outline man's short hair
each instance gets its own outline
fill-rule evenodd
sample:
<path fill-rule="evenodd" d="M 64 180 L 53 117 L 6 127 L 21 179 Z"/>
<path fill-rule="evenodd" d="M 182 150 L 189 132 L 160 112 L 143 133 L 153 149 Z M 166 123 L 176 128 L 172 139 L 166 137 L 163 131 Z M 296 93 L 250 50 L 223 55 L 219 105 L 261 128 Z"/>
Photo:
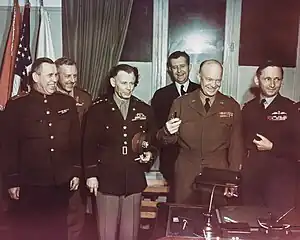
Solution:
<path fill-rule="evenodd" d="M 171 66 L 171 59 L 178 59 L 180 57 L 184 57 L 186 59 L 187 65 L 190 65 L 190 56 L 184 51 L 176 51 L 172 53 L 171 53 L 168 58 L 167 63 L 167 67 L 170 68 Z"/>
<path fill-rule="evenodd" d="M 41 69 L 41 65 L 44 63 L 55 64 L 54 61 L 49 58 L 45 57 L 40 57 L 42 58 L 37 58 L 33 63 L 31 67 L 31 70 L 29 74 L 28 83 L 29 86 L 32 86 L 34 83 L 32 76 L 32 75 L 34 72 L 39 73 Z"/>
<path fill-rule="evenodd" d="M 52 59 L 45 57 L 41 57 L 43 58 L 37 58 L 33 63 L 31 69 L 31 76 L 32 74 L 32 73 L 37 72 L 39 71 L 42 64 L 44 63 L 55 64 Z"/>
<path fill-rule="evenodd" d="M 69 58 L 65 57 L 60 57 L 62 58 L 58 58 L 55 62 L 55 65 L 58 67 L 64 65 L 73 66 L 71 65 L 76 65 L 76 62 L 73 60 Z"/>
<path fill-rule="evenodd" d="M 283 69 L 281 65 L 271 60 L 269 60 L 260 65 L 256 71 L 256 76 L 259 77 L 260 77 L 261 74 L 264 69 L 268 67 L 278 67 L 280 70 L 283 78 L 284 73 Z"/>
<path fill-rule="evenodd" d="M 135 84 L 133 85 L 137 86 L 139 81 L 139 73 L 137 68 L 127 64 L 120 64 L 111 68 L 110 72 L 109 73 L 109 78 L 113 78 L 117 75 L 119 71 L 123 71 L 129 74 L 132 73 L 134 74 L 135 78 Z"/>
<path fill-rule="evenodd" d="M 221 62 L 217 60 L 213 59 L 206 59 L 208 60 L 203 60 L 205 61 L 201 62 L 199 69 L 199 73 L 200 73 L 202 69 L 205 64 L 215 63 L 219 65 L 221 68 L 223 72 L 223 66 Z"/>

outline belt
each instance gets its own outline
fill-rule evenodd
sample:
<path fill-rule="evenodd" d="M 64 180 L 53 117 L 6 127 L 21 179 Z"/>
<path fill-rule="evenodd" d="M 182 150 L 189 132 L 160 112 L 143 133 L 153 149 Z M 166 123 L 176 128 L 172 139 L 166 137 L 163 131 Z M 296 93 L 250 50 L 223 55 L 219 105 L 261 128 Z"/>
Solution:
<path fill-rule="evenodd" d="M 121 149 L 122 155 L 127 155 L 128 153 L 128 147 L 127 146 L 123 146 L 121 147 L 122 151 Z"/>

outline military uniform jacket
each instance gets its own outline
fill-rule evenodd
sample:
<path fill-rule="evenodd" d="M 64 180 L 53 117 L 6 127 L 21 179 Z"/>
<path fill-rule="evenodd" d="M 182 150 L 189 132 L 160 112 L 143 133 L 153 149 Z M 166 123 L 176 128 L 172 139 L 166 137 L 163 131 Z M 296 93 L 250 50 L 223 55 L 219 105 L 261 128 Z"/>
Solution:
<path fill-rule="evenodd" d="M 170 111 L 170 116 L 176 111 L 178 116 L 182 121 L 178 134 L 171 135 L 167 133 L 165 129 L 159 129 L 157 136 L 164 144 L 178 142 L 180 146 L 180 152 L 176 162 L 175 173 L 176 191 L 176 202 L 182 202 L 192 191 L 191 187 L 195 177 L 202 171 L 203 167 L 207 167 L 223 169 L 239 170 L 241 165 L 243 156 L 242 125 L 241 113 L 239 104 L 232 98 L 224 95 L 218 92 L 212 105 L 207 114 L 200 99 L 200 89 L 177 98 L 174 102 Z"/>
<path fill-rule="evenodd" d="M 92 102 L 92 98 L 90 94 L 84 90 L 78 87 L 75 87 L 74 90 L 74 98 L 76 102 L 77 111 L 79 116 L 80 122 L 82 121 L 84 115 L 87 111 L 90 106 L 91 106 Z"/>
<path fill-rule="evenodd" d="M 169 112 L 171 107 L 174 100 L 180 96 L 176 87 L 175 83 L 173 83 L 160 89 L 156 91 L 151 101 L 151 105 L 153 109 L 156 122 L 158 129 L 164 126 L 168 119 Z M 174 164 L 179 152 L 179 147 L 176 142 L 176 144 L 168 145 L 163 146 L 160 150 L 160 170 L 166 179 L 167 180 L 173 180 L 174 170 Z M 187 92 L 191 92 L 199 88 L 199 85 L 195 83 L 190 81 L 188 87 Z"/>
<path fill-rule="evenodd" d="M 135 193 L 141 192 L 146 188 L 145 171 L 149 169 L 149 164 L 141 163 L 133 159 L 138 158 L 139 154 L 132 152 L 132 139 L 135 134 L 139 132 L 144 131 L 155 137 L 156 129 L 150 106 L 146 104 L 134 97 L 131 97 L 127 116 L 125 121 L 112 96 L 97 100 L 89 110 L 86 115 L 86 121 L 83 140 L 83 161 L 85 165 L 85 173 L 87 178 L 92 177 L 98 177 L 99 183 L 99 191 L 106 194 L 119 195 L 129 195 Z"/>
<path fill-rule="evenodd" d="M 260 98 L 255 98 L 245 104 L 242 110 L 244 135 L 246 148 L 249 157 L 254 154 L 257 156 L 265 158 L 278 158 L 293 159 L 295 160 L 297 152 L 298 144 L 296 144 L 299 126 L 297 120 L 297 110 L 295 105 L 292 100 L 289 99 L 278 94 L 265 110 L 260 104 Z M 269 139 L 273 144 L 271 151 L 258 151 L 255 144 L 251 141 L 255 138 L 259 140 L 255 133 L 259 133 Z"/>
<path fill-rule="evenodd" d="M 35 185 L 46 186 L 63 184 L 69 182 L 73 176 L 80 176 L 81 172 L 80 155 L 80 128 L 74 99 L 61 93 L 55 93 L 52 95 L 44 95 L 34 90 L 28 94 L 8 102 L 5 111 L 5 128 L 4 157 L 8 187 L 27 185 Z"/>

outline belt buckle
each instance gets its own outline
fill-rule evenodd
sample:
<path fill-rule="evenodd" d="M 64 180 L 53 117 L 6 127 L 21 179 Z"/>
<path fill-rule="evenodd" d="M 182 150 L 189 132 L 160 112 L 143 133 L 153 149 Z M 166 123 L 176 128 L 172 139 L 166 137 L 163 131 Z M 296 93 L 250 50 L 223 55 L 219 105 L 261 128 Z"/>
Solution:
<path fill-rule="evenodd" d="M 122 155 L 127 155 L 128 151 L 128 147 L 126 146 L 122 146 Z"/>

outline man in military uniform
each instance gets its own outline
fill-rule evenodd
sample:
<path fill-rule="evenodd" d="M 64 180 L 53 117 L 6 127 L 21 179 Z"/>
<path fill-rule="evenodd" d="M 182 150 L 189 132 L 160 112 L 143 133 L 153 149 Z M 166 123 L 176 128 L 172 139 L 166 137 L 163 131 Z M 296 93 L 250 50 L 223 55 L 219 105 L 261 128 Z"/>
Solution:
<path fill-rule="evenodd" d="M 244 131 L 244 136 L 247 153 L 243 168 L 242 175 L 243 182 L 242 187 L 242 191 L 243 201 L 245 205 L 254 205 L 259 206 L 263 205 L 271 209 L 273 213 L 282 214 L 287 211 L 295 205 L 295 188 L 296 180 L 295 175 L 297 155 L 295 149 L 299 147 L 297 143 L 297 129 L 299 128 L 296 115 L 296 108 L 293 101 L 285 97 L 281 96 L 279 92 L 283 82 L 283 71 L 282 67 L 271 62 L 267 62 L 258 68 L 254 80 L 260 91 L 259 96 L 246 103 L 242 111 Z"/>
<path fill-rule="evenodd" d="M 187 94 L 180 97 L 175 100 L 170 111 L 169 120 L 162 129 L 159 130 L 157 136 L 164 144 L 178 142 L 180 148 L 180 152 L 176 162 L 175 171 L 175 203 L 202 204 L 208 204 L 209 200 L 208 188 L 198 192 L 193 191 L 192 185 L 196 176 L 206 167 L 239 171 L 241 165 L 243 152 L 243 146 L 241 124 L 242 124 L 240 108 L 239 104 L 232 98 L 224 95 L 218 91 L 221 85 L 223 67 L 217 60 L 206 60 L 200 66 L 200 70 L 198 76 L 200 83 L 200 89 Z M 216 196 L 215 203 L 222 204 L 226 204 L 223 193 L 230 197 L 234 192 L 225 190 L 221 192 L 221 197 Z"/>
<path fill-rule="evenodd" d="M 52 239 L 67 240 L 67 211 L 70 191 L 77 190 L 82 170 L 80 160 L 80 127 L 74 99 L 56 91 L 57 77 L 57 70 L 53 60 L 46 58 L 39 58 L 32 64 L 32 90 L 23 96 L 8 101 L 4 114 L 6 127 L 5 128 L 4 154 L 6 183 L 10 197 L 14 200 L 14 233 L 18 235 L 15 239 L 30 240 Z"/>
<path fill-rule="evenodd" d="M 153 109 L 156 122 L 158 128 L 163 127 L 165 123 L 168 119 L 168 115 L 173 102 L 176 98 L 183 95 L 188 92 L 191 92 L 199 88 L 199 85 L 189 80 L 189 74 L 191 69 L 190 58 L 186 52 L 176 51 L 169 55 L 167 63 L 168 71 L 173 83 L 162 88 L 157 90 L 154 95 L 151 101 L 151 105 Z M 175 162 L 177 158 L 179 151 L 179 147 L 177 143 L 163 146 L 160 150 L 160 154 L 159 158 L 160 162 L 160 166 L 159 168 L 165 179 L 168 182 L 169 188 L 168 202 L 174 202 L 174 170 Z"/>
<path fill-rule="evenodd" d="M 77 70 L 76 63 L 71 59 L 63 57 L 56 60 L 55 62 L 58 72 L 58 86 L 57 90 L 62 93 L 70 96 L 75 99 L 76 103 L 77 110 L 80 122 L 82 122 L 83 116 L 91 105 L 92 101 L 91 95 L 82 89 L 76 86 L 77 80 Z M 68 220 L 69 229 L 68 232 L 69 240 L 75 240 L 79 238 L 83 229 L 84 224 L 85 220 L 86 200 L 85 186 L 81 184 L 81 188 L 77 191 L 76 190 L 70 198 Z"/>
<path fill-rule="evenodd" d="M 105 98 L 98 99 L 88 111 L 86 117 L 86 122 L 83 140 L 83 159 L 85 166 L 85 174 L 87 178 L 87 186 L 96 196 L 96 200 L 98 212 L 98 225 L 99 239 L 119 239 L 136 240 L 139 227 L 141 193 L 146 187 L 145 171 L 148 171 L 155 157 L 155 151 L 147 148 L 143 153 L 133 151 L 134 136 L 139 133 L 147 133 L 150 140 L 155 137 L 156 129 L 152 112 L 150 106 L 131 95 L 135 87 L 138 83 L 138 69 L 126 64 L 121 64 L 112 68 L 110 72 L 110 82 L 113 92 Z"/>
<path fill-rule="evenodd" d="M 59 79 L 58 77 L 58 86 L 57 90 L 74 98 L 76 102 L 76 105 L 79 116 L 80 122 L 81 122 L 85 113 L 91 105 L 92 103 L 92 98 L 90 94 L 86 91 L 76 86 L 78 74 L 77 75 L 77 70 L 76 63 L 71 59 L 64 57 L 63 57 L 56 60 L 55 63 L 57 67 Z"/>

